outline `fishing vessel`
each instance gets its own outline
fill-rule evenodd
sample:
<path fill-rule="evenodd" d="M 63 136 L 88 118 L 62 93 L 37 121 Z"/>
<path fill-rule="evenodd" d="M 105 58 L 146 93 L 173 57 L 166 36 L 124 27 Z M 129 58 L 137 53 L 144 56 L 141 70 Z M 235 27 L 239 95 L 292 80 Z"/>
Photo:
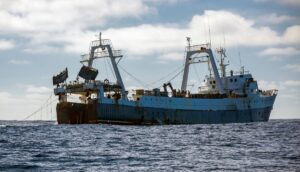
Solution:
<path fill-rule="evenodd" d="M 224 48 L 220 48 L 216 50 L 220 57 L 219 63 L 216 63 L 210 44 L 190 45 L 190 38 L 187 38 L 188 44 L 185 48 L 185 62 L 183 68 L 183 73 L 181 87 L 180 89 L 174 89 L 170 81 L 165 83 L 159 88 L 147 89 L 137 89 L 130 93 L 125 87 L 119 69 L 118 63 L 123 56 L 121 50 L 114 50 L 110 39 L 101 39 L 101 32 L 99 38 L 91 42 L 89 53 L 82 56 L 81 64 L 83 64 L 75 80 L 67 82 L 68 74 L 67 68 L 57 75 L 53 76 L 54 94 L 58 97 L 59 101 L 56 108 L 58 124 L 87 124 L 98 123 L 121 124 L 146 125 L 159 124 L 207 124 L 230 123 L 240 123 L 268 121 L 278 92 L 276 89 L 270 90 L 260 90 L 256 80 L 252 77 L 251 73 L 245 71 L 243 67 L 238 73 L 231 70 L 228 74 L 226 70 L 228 64 L 225 64 L 226 52 Z M 196 63 L 208 63 L 208 74 L 205 78 L 203 83 L 195 93 L 187 89 L 190 66 Z M 108 58 L 113 68 L 113 73 L 116 77 L 116 81 L 112 82 L 107 79 L 101 80 L 97 80 L 98 70 L 93 67 L 93 61 L 102 58 Z M 69 98 L 71 96 L 78 97 L 74 100 Z"/>

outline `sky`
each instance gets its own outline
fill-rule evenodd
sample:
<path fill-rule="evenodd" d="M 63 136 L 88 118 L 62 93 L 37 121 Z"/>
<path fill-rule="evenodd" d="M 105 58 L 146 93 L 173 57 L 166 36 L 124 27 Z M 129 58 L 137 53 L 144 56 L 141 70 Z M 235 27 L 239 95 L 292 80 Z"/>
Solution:
<path fill-rule="evenodd" d="M 243 66 L 249 71 L 258 82 L 260 89 L 278 89 L 279 93 L 274 105 L 270 119 L 279 119 L 300 118 L 300 12 L 300 0 L 245 0 L 241 1 L 231 0 L 91 0 L 41 0 L 37 1 L 27 0 L 0 0 L 0 120 L 21 120 L 37 110 L 44 104 L 44 110 L 34 119 L 54 119 L 55 103 L 49 104 L 50 100 L 55 99 L 53 95 L 52 76 L 62 71 L 67 66 L 69 70 L 69 80 L 75 79 L 81 66 L 79 62 L 82 54 L 88 53 L 90 41 L 95 40 L 100 31 L 103 38 L 111 39 L 114 49 L 121 49 L 124 56 L 119 63 L 120 71 L 127 89 L 140 88 L 152 88 L 161 86 L 164 81 L 154 82 L 162 78 L 167 81 L 175 74 L 183 63 L 186 43 L 186 37 L 191 37 L 192 44 L 198 44 L 211 42 L 213 50 L 221 46 L 226 48 L 227 59 L 230 63 L 229 69 L 238 70 Z M 203 64 L 196 64 L 191 67 L 188 88 L 195 92 L 207 73 L 207 66 Z M 108 78 L 110 82 L 114 80 L 109 63 L 104 59 L 95 61 L 94 65 L 99 71 L 98 79 Z M 172 80 L 173 86 L 179 90 L 182 74 Z"/>

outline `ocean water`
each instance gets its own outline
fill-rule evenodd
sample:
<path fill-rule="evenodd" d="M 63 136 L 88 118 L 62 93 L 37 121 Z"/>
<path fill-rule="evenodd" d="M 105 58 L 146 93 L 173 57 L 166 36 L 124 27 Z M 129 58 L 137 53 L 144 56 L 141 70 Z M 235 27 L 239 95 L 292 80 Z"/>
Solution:
<path fill-rule="evenodd" d="M 0 171 L 277 171 L 300 171 L 300 120 L 272 120 L 268 122 L 240 124 L 196 125 L 138 126 L 130 126 L 99 124 L 95 125 L 58 125 L 54 122 L 33 121 L 29 122 L 5 121 L 0 121 Z"/>

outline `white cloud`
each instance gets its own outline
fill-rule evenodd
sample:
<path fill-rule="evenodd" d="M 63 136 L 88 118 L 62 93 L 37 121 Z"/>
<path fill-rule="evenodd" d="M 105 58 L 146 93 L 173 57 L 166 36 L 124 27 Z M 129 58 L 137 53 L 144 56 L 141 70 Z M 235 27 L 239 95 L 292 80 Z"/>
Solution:
<path fill-rule="evenodd" d="M 287 47 L 285 48 L 268 48 L 259 53 L 259 55 L 264 56 L 287 56 L 298 55 L 300 54 L 300 50 L 297 49 L 293 47 Z"/>
<path fill-rule="evenodd" d="M 163 55 L 159 57 L 159 59 L 167 61 L 172 60 L 182 60 L 184 59 L 184 55 L 183 52 L 171 52 L 173 53 L 169 53 L 163 54 Z"/>
<path fill-rule="evenodd" d="M 286 91 L 291 90 L 291 88 L 296 88 L 300 87 L 300 80 L 294 80 L 278 81 L 273 81 L 259 80 L 258 83 L 259 88 L 263 90 L 277 89 L 281 91 L 283 90 Z"/>
<path fill-rule="evenodd" d="M 280 90 L 282 88 L 280 84 L 278 82 L 272 81 L 260 80 L 259 79 L 258 84 L 259 89 L 265 90 L 278 89 Z"/>
<path fill-rule="evenodd" d="M 295 21 L 297 18 L 292 16 L 284 15 L 279 15 L 275 13 L 271 13 L 271 14 L 264 15 L 260 17 L 260 20 L 265 23 L 277 24 L 291 21 Z"/>
<path fill-rule="evenodd" d="M 23 86 L 26 88 L 26 93 L 32 93 L 45 94 L 43 93 L 50 94 L 52 91 L 53 90 L 49 88 L 44 86 L 40 86 L 28 85 Z"/>
<path fill-rule="evenodd" d="M 279 3 L 292 6 L 300 6 L 300 1 L 298 0 L 277 0 Z"/>
<path fill-rule="evenodd" d="M 145 2 L 158 3 L 158 4 L 163 3 L 173 4 L 177 3 L 181 2 L 180 3 L 188 1 L 189 0 L 144 0 Z"/>
<path fill-rule="evenodd" d="M 11 59 L 9 62 L 9 63 L 18 65 L 22 65 L 31 64 L 31 62 L 27 60 L 21 60 L 15 59 Z"/>
<path fill-rule="evenodd" d="M 300 64 L 288 64 L 284 66 L 283 65 L 283 69 L 290 70 L 291 71 L 300 72 Z"/>
<path fill-rule="evenodd" d="M 288 80 L 281 83 L 281 84 L 286 87 L 300 87 L 300 80 Z"/>
<path fill-rule="evenodd" d="M 300 1 L 298 0 L 255 0 L 256 2 L 269 3 L 275 3 L 273 2 L 280 4 L 290 6 L 300 6 Z"/>
<path fill-rule="evenodd" d="M 143 55 L 151 53 L 156 53 L 169 54 L 175 51 L 184 51 L 185 41 L 185 36 L 191 36 L 193 42 L 200 42 L 204 43 L 208 42 L 209 38 L 207 26 L 208 26 L 208 19 L 211 26 L 213 44 L 218 45 L 219 43 L 223 43 L 224 35 L 223 33 L 226 33 L 226 46 L 244 45 L 247 46 L 270 45 L 276 44 L 280 42 L 280 38 L 276 32 L 266 27 L 254 27 L 254 21 L 246 19 L 234 13 L 226 11 L 205 11 L 203 15 L 195 15 L 190 22 L 186 26 L 162 25 L 150 25 L 145 24 L 133 27 L 117 28 L 111 28 L 103 32 L 105 37 L 111 38 L 116 46 L 114 47 L 120 47 L 128 51 L 132 55 Z"/>
<path fill-rule="evenodd" d="M 31 119 L 35 119 L 34 117 L 38 117 L 37 119 L 41 119 L 41 115 L 42 115 L 42 119 L 47 119 L 48 120 L 55 117 L 55 109 L 56 97 L 52 96 L 50 100 L 50 88 L 49 88 L 42 86 L 40 87 L 31 85 L 27 85 L 22 87 L 25 89 L 25 94 L 23 95 L 18 94 L 18 95 L 10 93 L 11 92 L 0 91 L 0 109 L 1 119 L 12 120 L 23 120 L 24 118 L 43 106 L 42 110 L 38 111 L 39 112 L 32 118 L 28 118 Z"/>
<path fill-rule="evenodd" d="M 26 38 L 28 42 L 24 44 L 26 52 L 47 52 L 58 48 L 52 45 L 58 45 L 69 51 L 69 46 L 78 42 L 78 39 L 82 39 L 80 36 L 85 34 L 90 29 L 100 28 L 106 25 L 107 22 L 117 18 L 118 19 L 129 17 L 138 18 L 143 15 L 155 12 L 155 9 L 146 4 L 141 0 L 131 0 L 129 4 L 127 0 L 117 0 L 113 1 L 107 0 L 91 0 L 87 1 L 77 0 L 67 0 L 63 1 L 59 0 L 40 0 L 33 3 L 29 0 L 15 0 L 13 1 L 1 1 L 0 6 L 0 32 L 3 34 Z M 0 42 L 0 47 L 11 47 L 10 44 Z"/>
<path fill-rule="evenodd" d="M 171 50 L 182 49 L 184 48 L 184 35 L 185 30 L 181 30 L 177 28 L 159 25 L 148 25 L 141 25 L 134 27 L 118 28 L 116 29 L 112 28 L 107 30 L 102 33 L 104 33 L 104 37 L 109 38 L 113 41 L 114 47 L 116 47 L 124 49 L 131 55 L 139 56 L 152 54 L 166 52 L 170 52 Z"/>
<path fill-rule="evenodd" d="M 134 0 L 129 3 L 124 0 L 112 1 L 106 0 L 102 1 L 98 0 L 94 0 L 87 2 L 83 2 L 79 0 L 71 1 L 64 1 L 54 0 L 52 1 L 42 0 L 32 5 L 28 5 L 28 0 L 16 0 L 0 4 L 0 31 L 7 33 L 16 34 L 29 40 L 29 43 L 25 45 L 24 51 L 32 53 L 51 52 L 55 52 L 64 51 L 70 53 L 82 54 L 87 51 L 90 40 L 98 33 L 93 29 L 102 27 L 112 18 L 136 17 L 153 12 L 153 8 L 149 4 L 141 0 Z M 184 51 L 185 41 L 186 36 L 191 36 L 193 41 L 205 43 L 209 41 L 208 28 L 210 24 L 213 45 L 223 44 L 224 36 L 226 37 L 226 46 L 229 47 L 238 45 L 247 46 L 265 46 L 293 44 L 300 44 L 300 38 L 297 37 L 300 26 L 290 26 L 282 35 L 268 27 L 260 27 L 256 26 L 254 20 L 248 19 L 236 13 L 225 11 L 215 11 L 209 10 L 200 15 L 195 15 L 186 25 L 180 26 L 173 23 L 169 24 L 143 24 L 136 26 L 117 28 L 110 28 L 103 31 L 103 38 L 111 38 L 116 47 L 126 50 L 130 56 L 136 56 L 151 55 L 159 53 L 164 55 Z M 152 3 L 158 3 L 153 0 Z M 101 10 L 98 9 L 101 5 Z"/>
<path fill-rule="evenodd" d="M 300 80 L 293 80 L 277 81 L 273 81 L 260 80 L 258 83 L 259 88 L 263 90 L 275 89 L 279 89 L 278 95 L 275 102 L 272 113 L 270 118 L 282 118 L 299 118 L 300 116 L 299 117 L 300 98 L 299 100 L 300 94 L 299 90 L 300 88 Z"/>
<path fill-rule="evenodd" d="M 0 39 L 0 50 L 4 50 L 11 49 L 15 46 L 13 41 Z"/>
<path fill-rule="evenodd" d="M 98 26 L 104 24 L 112 18 L 137 17 L 151 11 L 150 7 L 146 6 L 141 0 L 131 0 L 129 4 L 127 0 L 117 0 L 113 1 L 107 0 L 91 0 L 87 1 L 77 0 L 67 0 L 63 1 L 59 0 L 40 0 L 33 3 L 29 0 L 16 0 L 12 1 L 0 2 L 1 13 L 0 11 L 0 30 L 3 32 L 27 32 L 31 33 L 36 32 L 56 32 L 72 30 L 75 28 L 87 28 L 93 26 Z"/>
<path fill-rule="evenodd" d="M 211 26 L 212 44 L 215 45 L 223 44 L 224 36 L 224 32 L 226 39 L 226 46 L 230 47 L 238 45 L 249 46 L 264 46 L 281 45 L 300 44 L 300 40 L 297 39 L 298 30 L 298 26 L 289 27 L 283 34 L 280 34 L 268 27 L 256 27 L 254 21 L 245 18 L 237 14 L 226 11 L 205 11 L 203 15 L 195 15 L 189 23 L 185 26 L 179 26 L 167 24 L 165 25 L 150 25 L 145 24 L 133 27 L 117 28 L 111 28 L 103 32 L 105 37 L 111 38 L 116 46 L 114 47 L 119 47 L 128 51 L 130 55 L 135 55 L 139 56 L 151 53 L 152 54 L 156 53 L 167 54 L 184 51 L 185 41 L 185 37 L 188 36 L 192 37 L 192 41 L 205 43 L 209 41 L 208 26 L 209 22 Z M 291 47 L 286 50 L 291 50 Z"/>
<path fill-rule="evenodd" d="M 60 52 L 64 49 L 61 48 L 48 45 L 43 45 L 43 44 L 39 46 L 34 44 L 32 44 L 32 45 L 22 50 L 24 51 L 24 52 L 33 54 L 44 53 L 53 53 L 51 54 L 55 53 Z"/>
<path fill-rule="evenodd" d="M 298 44 L 299 46 L 300 42 L 300 25 L 296 25 L 294 26 L 288 27 L 285 32 L 282 39 L 282 43 L 285 44 L 283 43 Z"/>

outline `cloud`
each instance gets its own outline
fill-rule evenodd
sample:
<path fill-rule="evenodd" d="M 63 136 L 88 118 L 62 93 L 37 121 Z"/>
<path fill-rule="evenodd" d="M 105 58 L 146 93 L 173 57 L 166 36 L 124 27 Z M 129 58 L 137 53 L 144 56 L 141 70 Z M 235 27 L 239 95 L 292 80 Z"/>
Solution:
<path fill-rule="evenodd" d="M 300 6 L 300 1 L 298 0 L 277 0 L 277 2 L 279 2 L 281 4 L 292 6 Z"/>
<path fill-rule="evenodd" d="M 281 90 L 287 91 L 291 90 L 293 88 L 297 88 L 297 90 L 300 86 L 300 80 L 294 80 L 278 81 L 273 81 L 259 80 L 258 83 L 259 88 L 264 90 L 277 89 L 283 91 Z"/>
<path fill-rule="evenodd" d="M 150 1 L 134 0 L 129 3 L 122 0 L 115 1 L 103 0 L 105 1 L 92 0 L 88 2 L 83 2 L 79 0 L 71 1 L 64 1 L 54 0 L 52 1 L 42 0 L 35 4 L 28 6 L 28 0 L 17 0 L 15 1 L 9 1 L 1 4 L 0 9 L 4 9 L 0 12 L 0 31 L 10 34 L 15 34 L 21 37 L 25 37 L 28 42 L 24 47 L 24 51 L 31 53 L 58 52 L 63 51 L 69 53 L 83 54 L 88 49 L 89 42 L 98 34 L 95 28 L 103 28 L 107 22 L 113 18 L 137 17 L 153 12 L 153 8 L 149 4 L 159 2 L 144 3 Z M 161 54 L 167 58 L 167 54 L 183 52 L 186 44 L 185 39 L 186 35 L 192 37 L 192 41 L 204 43 L 209 42 L 208 26 L 210 25 L 211 31 L 212 42 L 214 46 L 223 45 L 224 37 L 226 38 L 226 46 L 230 47 L 238 45 L 245 46 L 270 46 L 275 45 L 300 44 L 300 35 L 298 39 L 300 26 L 291 26 L 282 34 L 279 33 L 266 26 L 260 27 L 255 25 L 255 21 L 232 12 L 222 10 L 218 11 L 208 10 L 201 15 L 195 15 L 184 25 L 178 25 L 175 23 L 153 24 L 143 24 L 135 26 L 110 28 L 102 30 L 104 38 L 110 38 L 113 42 L 114 46 L 125 50 L 128 55 L 136 57 L 147 55 Z M 98 10 L 100 5 L 102 10 Z"/>
<path fill-rule="evenodd" d="M 268 81 L 264 80 L 260 80 L 259 79 L 258 84 L 259 89 L 266 90 L 276 89 L 280 89 L 282 88 L 280 84 L 279 86 L 279 83 L 275 81 Z"/>
<path fill-rule="evenodd" d="M 264 23 L 277 24 L 278 24 L 286 22 L 289 22 L 297 20 L 297 18 L 293 16 L 285 15 L 279 15 L 275 13 L 271 13 L 271 14 L 264 15 L 258 18 Z"/>
<path fill-rule="evenodd" d="M 297 44 L 299 45 L 300 43 L 300 25 L 296 25 L 294 26 L 288 27 L 284 33 L 282 40 L 282 43 Z"/>
<path fill-rule="evenodd" d="M 96 26 L 103 25 L 112 18 L 137 17 L 151 11 L 150 7 L 146 6 L 141 0 L 133 0 L 129 3 L 124 0 L 117 0 L 113 1 L 107 0 L 91 0 L 84 2 L 80 0 L 67 0 L 63 1 L 59 0 L 40 0 L 34 3 L 29 0 L 16 0 L 12 1 L 0 2 L 1 13 L 0 11 L 0 30 L 7 33 L 12 32 L 32 33 L 37 32 L 56 32 L 72 30 L 75 28 L 88 28 L 92 26 Z"/>
<path fill-rule="evenodd" d="M 278 89 L 279 90 L 273 109 L 271 116 L 272 119 L 277 118 L 281 118 L 279 119 L 286 118 L 299 118 L 300 116 L 299 117 L 300 98 L 299 100 L 300 94 L 299 90 L 300 88 L 300 80 L 287 80 L 277 81 L 259 80 L 258 83 L 259 89 L 266 90 L 274 89 Z"/>
<path fill-rule="evenodd" d="M 168 53 L 164 54 L 161 56 L 159 56 L 159 59 L 166 61 L 173 60 L 183 60 L 184 58 L 184 54 L 181 52 L 175 52 L 171 53 Z"/>
<path fill-rule="evenodd" d="M 300 81 L 298 80 L 288 80 L 281 83 L 283 84 L 283 85 L 287 87 L 300 87 Z"/>
<path fill-rule="evenodd" d="M 273 2 L 284 5 L 291 6 L 295 7 L 300 6 L 300 1 L 298 0 L 254 0 L 255 2 L 264 3 L 275 3 Z"/>
<path fill-rule="evenodd" d="M 284 66 L 281 68 L 288 70 L 298 72 L 300 72 L 300 64 L 288 64 Z"/>
<path fill-rule="evenodd" d="M 28 47 L 23 49 L 24 52 L 33 54 L 44 53 L 57 53 L 62 51 L 64 50 L 60 47 L 57 47 L 49 45 L 45 45 L 43 44 L 39 46 L 34 44 L 32 44 L 32 45 Z"/>
<path fill-rule="evenodd" d="M 183 26 L 178 26 L 174 24 L 161 24 L 155 25 L 145 24 L 137 26 L 118 28 L 111 28 L 104 31 L 104 36 L 112 39 L 115 46 L 126 50 L 131 56 L 142 56 L 148 54 L 167 54 L 183 52 L 186 44 L 185 37 L 188 36 L 192 37 L 192 41 L 199 43 L 199 42 L 206 43 L 209 41 L 208 26 L 210 22 L 211 28 L 212 44 L 216 46 L 220 44 L 223 45 L 224 35 L 226 39 L 226 46 L 230 47 L 238 45 L 243 46 L 264 46 L 300 44 L 300 40 L 297 38 L 299 26 L 292 26 L 287 28 L 285 32 L 281 34 L 267 27 L 259 27 L 255 26 L 255 22 L 253 20 L 247 19 L 235 13 L 227 11 L 205 11 L 203 15 L 195 15 L 187 25 Z M 289 47 L 287 50 L 291 50 Z"/>
<path fill-rule="evenodd" d="M 0 3 L 0 33 L 16 37 L 21 37 L 26 39 L 27 43 L 24 44 L 26 53 L 27 52 L 33 53 L 34 51 L 41 52 L 48 52 L 54 49 L 62 50 L 56 47 L 58 46 L 69 51 L 68 46 L 77 43 L 79 36 L 83 35 L 90 30 L 96 30 L 94 29 L 104 27 L 107 23 L 113 19 L 129 18 L 138 18 L 143 15 L 155 12 L 155 9 L 146 4 L 141 0 L 131 0 L 130 2 L 123 0 L 117 0 L 113 1 L 107 0 L 90 0 L 86 2 L 79 0 L 68 0 L 64 1 L 58 0 L 40 0 L 33 3 L 29 0 L 15 0 L 13 1 L 4 1 Z M 0 49 L 8 48 L 12 47 L 10 43 L 1 41 L 0 44 Z"/>
<path fill-rule="evenodd" d="M 15 45 L 13 41 L 0 39 L 0 50 L 5 50 L 12 49 Z"/>
<path fill-rule="evenodd" d="M 300 54 L 300 50 L 297 49 L 293 47 L 288 47 L 284 48 L 268 48 L 259 53 L 260 56 L 287 56 L 298 55 Z"/>
<path fill-rule="evenodd" d="M 27 89 L 25 89 L 26 93 L 34 93 L 43 94 L 47 93 L 45 94 L 50 94 L 52 91 L 53 90 L 49 88 L 44 86 L 38 86 L 30 85 L 27 85 L 23 86 Z"/>
<path fill-rule="evenodd" d="M 27 60 L 22 60 L 12 59 L 8 62 L 11 64 L 20 65 L 24 65 L 31 64 L 31 62 Z"/>
<path fill-rule="evenodd" d="M 41 119 L 41 115 L 42 115 L 42 119 L 47 119 L 48 120 L 52 118 L 53 119 L 55 115 L 55 109 L 56 97 L 52 96 L 50 100 L 50 93 L 51 89 L 43 86 L 25 85 L 21 87 L 25 88 L 25 94 L 23 95 L 18 94 L 18 95 L 10 93 L 11 92 L 0 91 L 0 111 L 1 117 L 2 119 L 11 120 L 23 120 L 24 118 L 38 109 L 42 106 L 43 106 L 42 110 L 38 112 L 35 116 L 36 118 L 38 114 L 38 119 Z M 30 118 L 31 120 L 35 118 Z"/>
<path fill-rule="evenodd" d="M 123 28 L 113 29 L 109 29 L 104 32 L 106 37 L 110 38 L 115 42 L 113 42 L 117 47 L 121 47 L 125 49 L 129 54 L 138 56 L 157 53 L 168 52 L 171 50 L 182 49 L 184 48 L 184 30 L 179 30 L 181 29 L 166 26 L 158 25 L 144 25 L 139 25 L 141 26 Z"/>
<path fill-rule="evenodd" d="M 180 3 L 188 1 L 189 0 L 143 0 L 146 2 L 154 3 L 158 4 L 165 3 L 171 4 Z"/>

